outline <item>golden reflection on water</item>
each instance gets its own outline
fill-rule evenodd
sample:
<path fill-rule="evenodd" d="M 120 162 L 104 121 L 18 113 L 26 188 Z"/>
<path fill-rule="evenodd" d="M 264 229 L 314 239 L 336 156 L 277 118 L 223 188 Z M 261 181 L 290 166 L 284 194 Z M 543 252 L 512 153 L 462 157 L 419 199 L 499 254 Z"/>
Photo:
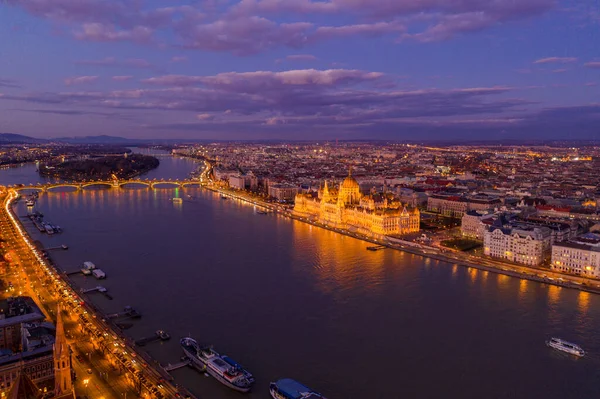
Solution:
<path fill-rule="evenodd" d="M 589 292 L 581 291 L 580 290 L 578 297 L 578 309 L 579 309 L 581 313 L 587 313 L 589 307 L 590 297 L 591 294 Z"/>
<path fill-rule="evenodd" d="M 468 272 L 470 279 L 471 283 L 475 283 L 477 279 L 478 275 L 478 270 L 475 268 L 468 268 Z"/>
<path fill-rule="evenodd" d="M 558 304 L 559 298 L 560 300 L 561 287 L 554 285 L 548 285 L 548 297 L 549 303 L 550 305 L 554 305 Z"/>
<path fill-rule="evenodd" d="M 528 280 L 522 279 L 520 280 L 519 281 L 519 291 L 518 296 L 520 301 L 524 299 L 525 299 L 526 294 L 527 294 Z"/>
<path fill-rule="evenodd" d="M 506 286 L 510 281 L 511 277 L 507 275 L 501 274 L 499 274 L 497 275 L 498 285 L 501 287 L 505 288 Z"/>
<path fill-rule="evenodd" d="M 304 258 L 308 252 L 314 254 L 313 268 L 311 272 L 315 274 L 317 287 L 322 292 L 327 294 L 338 293 L 348 290 L 361 289 L 375 294 L 381 289 L 384 276 L 384 262 L 392 257 L 394 265 L 400 266 L 398 251 L 385 250 L 377 251 L 367 251 L 366 247 L 371 244 L 324 229 L 300 222 L 293 221 L 294 239 L 293 249 L 296 253 L 296 258 Z M 303 274 L 307 270 L 301 270 Z"/>

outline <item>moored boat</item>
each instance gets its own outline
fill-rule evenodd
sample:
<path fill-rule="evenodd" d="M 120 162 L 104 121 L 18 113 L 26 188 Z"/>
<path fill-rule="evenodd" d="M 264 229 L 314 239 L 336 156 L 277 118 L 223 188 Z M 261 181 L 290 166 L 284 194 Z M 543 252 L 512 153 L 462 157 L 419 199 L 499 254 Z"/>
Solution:
<path fill-rule="evenodd" d="M 326 399 L 325 397 L 300 383 L 290 378 L 284 378 L 270 384 L 270 393 L 273 399 Z"/>
<path fill-rule="evenodd" d="M 83 274 L 86 275 L 91 275 L 93 270 L 97 268 L 96 267 L 94 263 L 89 261 L 85 261 L 83 264 L 83 267 L 80 269 Z"/>
<path fill-rule="evenodd" d="M 249 392 L 254 382 L 253 376 L 239 364 L 227 356 L 221 355 L 215 351 L 209 346 L 200 346 L 197 341 L 190 337 L 182 338 L 180 343 L 185 354 L 197 366 L 202 368 L 206 367 L 206 372 L 223 384 L 231 388 L 241 392 Z"/>
<path fill-rule="evenodd" d="M 552 337 L 550 340 L 546 341 L 547 346 L 551 347 L 557 350 L 565 352 L 576 356 L 583 357 L 585 354 L 584 350 L 580 346 L 570 342 L 557 338 Z"/>

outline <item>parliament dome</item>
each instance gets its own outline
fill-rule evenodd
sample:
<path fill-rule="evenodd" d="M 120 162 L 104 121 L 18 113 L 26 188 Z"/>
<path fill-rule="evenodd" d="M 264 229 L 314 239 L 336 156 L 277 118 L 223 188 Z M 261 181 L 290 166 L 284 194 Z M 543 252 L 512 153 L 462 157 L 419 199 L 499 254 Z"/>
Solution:
<path fill-rule="evenodd" d="M 340 187 L 343 189 L 360 189 L 359 183 L 351 176 L 347 176 L 343 181 Z"/>

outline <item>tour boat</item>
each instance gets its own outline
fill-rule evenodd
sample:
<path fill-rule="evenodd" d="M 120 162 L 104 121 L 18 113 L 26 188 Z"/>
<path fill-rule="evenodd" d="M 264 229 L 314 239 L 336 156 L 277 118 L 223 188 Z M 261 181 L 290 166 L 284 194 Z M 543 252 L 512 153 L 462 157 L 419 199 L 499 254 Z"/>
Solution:
<path fill-rule="evenodd" d="M 30 196 L 30 197 L 27 198 L 25 202 L 26 202 L 26 206 L 31 207 L 33 207 L 35 204 L 35 198 Z"/>
<path fill-rule="evenodd" d="M 168 340 L 170 339 L 170 335 L 166 332 L 163 330 L 157 330 L 155 333 L 157 337 L 164 341 L 164 340 Z"/>
<path fill-rule="evenodd" d="M 185 354 L 196 365 L 203 368 L 206 367 L 206 371 L 224 385 L 241 392 L 249 392 L 254 382 L 253 376 L 240 365 L 225 355 L 221 355 L 208 346 L 201 347 L 194 338 L 189 337 L 181 339 L 180 343 Z"/>
<path fill-rule="evenodd" d="M 270 393 L 273 399 L 325 399 L 325 397 L 300 383 L 292 379 L 287 378 L 281 379 L 276 382 L 270 382 Z"/>
<path fill-rule="evenodd" d="M 576 356 L 583 357 L 585 354 L 584 350 L 579 346 L 573 343 L 557 338 L 552 338 L 545 343 L 550 347 Z"/>
<path fill-rule="evenodd" d="M 171 199 L 173 200 L 172 201 L 175 203 L 182 203 L 183 200 L 181 199 L 183 198 L 175 197 Z"/>

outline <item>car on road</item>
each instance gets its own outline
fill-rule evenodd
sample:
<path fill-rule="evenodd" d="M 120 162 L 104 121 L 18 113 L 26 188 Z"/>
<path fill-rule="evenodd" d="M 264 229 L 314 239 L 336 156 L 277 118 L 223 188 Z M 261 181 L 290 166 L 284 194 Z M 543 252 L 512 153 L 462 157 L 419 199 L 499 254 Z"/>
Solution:
<path fill-rule="evenodd" d="M 76 358 L 79 362 L 83 362 L 83 357 L 81 355 L 77 354 L 76 357 Z"/>
<path fill-rule="evenodd" d="M 92 374 L 93 372 L 91 368 L 89 368 L 85 371 L 89 374 Z"/>

